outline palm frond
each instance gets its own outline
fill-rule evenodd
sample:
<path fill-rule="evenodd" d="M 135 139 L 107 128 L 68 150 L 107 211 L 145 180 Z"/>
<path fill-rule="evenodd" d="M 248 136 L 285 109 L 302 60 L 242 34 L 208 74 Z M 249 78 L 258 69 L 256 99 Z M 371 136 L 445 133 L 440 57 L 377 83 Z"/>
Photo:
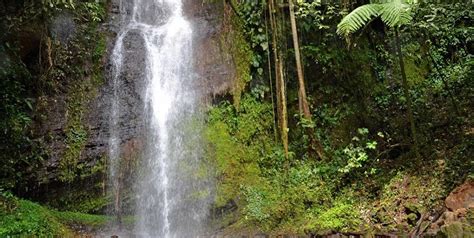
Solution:
<path fill-rule="evenodd" d="M 359 7 L 355 9 L 341 20 L 337 27 L 337 33 L 341 35 L 348 35 L 358 30 L 368 23 L 372 19 L 379 16 L 383 4 L 367 4 Z"/>
<path fill-rule="evenodd" d="M 400 0 L 396 1 L 394 1 L 389 3 L 381 4 L 380 5 L 380 16 L 383 22 L 389 26 L 390 27 L 398 27 L 405 24 L 409 23 L 412 19 L 412 17 L 410 11 L 410 5 L 404 3 Z"/>

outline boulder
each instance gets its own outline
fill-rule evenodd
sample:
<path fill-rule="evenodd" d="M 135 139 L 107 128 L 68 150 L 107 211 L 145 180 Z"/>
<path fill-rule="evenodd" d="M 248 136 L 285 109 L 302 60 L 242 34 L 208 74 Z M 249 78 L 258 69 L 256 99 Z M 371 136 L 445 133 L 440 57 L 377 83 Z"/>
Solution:
<path fill-rule="evenodd" d="M 465 209 L 474 208 L 474 180 L 468 180 L 463 184 L 458 187 L 452 191 L 446 199 L 445 202 L 446 208 L 450 211 L 456 211 L 460 209 Z"/>
<path fill-rule="evenodd" d="M 453 238 L 474 237 L 474 223 L 473 219 L 474 215 L 474 181 L 469 180 L 464 183 L 453 190 L 445 200 L 446 211 L 440 216 L 440 218 L 433 223 L 428 231 L 425 235 L 425 237 L 444 237 Z"/>

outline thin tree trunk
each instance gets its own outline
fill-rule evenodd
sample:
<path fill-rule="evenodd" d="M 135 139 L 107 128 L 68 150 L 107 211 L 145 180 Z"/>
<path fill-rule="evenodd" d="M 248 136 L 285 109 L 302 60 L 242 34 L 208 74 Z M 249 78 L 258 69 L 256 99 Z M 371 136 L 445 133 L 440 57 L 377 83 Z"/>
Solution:
<path fill-rule="evenodd" d="M 303 71 L 301 61 L 300 49 L 299 44 L 298 35 L 295 16 L 294 11 L 294 7 L 293 0 L 289 0 L 289 7 L 291 27 L 295 54 L 297 74 L 298 78 L 299 88 L 299 100 L 303 111 L 301 112 L 307 120 L 311 120 L 311 115 L 308 103 L 305 89 L 305 85 Z"/>
<path fill-rule="evenodd" d="M 277 40 L 278 33 L 277 24 L 275 16 L 275 7 L 274 0 L 269 0 L 268 4 L 269 8 L 270 21 L 270 25 L 272 33 L 272 49 L 274 57 L 274 62 L 276 86 L 277 98 L 277 106 L 278 118 L 280 130 L 280 135 L 283 146 L 284 147 L 285 157 L 288 158 L 288 153 L 289 149 L 288 142 L 287 117 L 286 98 L 286 94 L 284 78 L 283 73 L 283 65 L 281 53 L 279 49 L 278 38 Z"/>
<path fill-rule="evenodd" d="M 403 57 L 402 53 L 400 40 L 399 33 L 398 29 L 395 29 L 396 42 L 396 46 L 399 60 L 400 67 L 402 79 L 402 84 L 404 93 L 407 101 L 408 117 L 410 124 L 410 126 L 415 153 L 418 158 L 421 158 L 419 152 L 418 144 L 418 140 L 414 118 L 414 115 L 412 105 L 412 100 L 411 96 L 409 92 L 409 86 L 407 80 L 406 74 Z"/>
<path fill-rule="evenodd" d="M 267 57 L 268 74 L 269 80 L 270 90 L 270 94 L 272 105 L 273 128 L 274 140 L 276 143 L 278 140 L 278 125 L 277 127 L 278 120 L 276 116 L 275 109 L 274 91 L 273 86 L 272 68 L 271 55 L 270 51 L 270 47 L 267 47 L 266 51 Z M 266 13 L 265 15 L 265 28 L 266 38 L 268 41 L 269 37 L 269 33 L 268 24 L 269 18 L 268 20 Z M 267 9 L 269 9 L 268 4 L 267 5 Z"/>
<path fill-rule="evenodd" d="M 286 158 L 288 158 L 288 153 L 289 149 L 288 142 L 288 126 L 287 117 L 288 119 L 287 113 L 286 92 L 286 88 L 284 80 L 283 67 L 283 63 L 281 51 L 277 58 L 278 63 L 279 77 L 280 92 L 281 104 L 281 114 L 282 119 L 281 126 L 282 139 L 284 147 L 285 155 Z"/>
<path fill-rule="evenodd" d="M 310 122 L 312 121 L 312 118 L 307 98 L 304 79 L 303 68 L 301 61 L 301 57 L 299 43 L 296 21 L 294 11 L 294 7 L 293 0 L 289 0 L 289 5 L 290 19 L 295 57 L 299 88 L 298 94 L 300 113 L 302 113 L 305 119 Z M 316 147 L 316 152 L 320 158 L 320 159 L 324 159 L 323 147 L 320 142 L 316 139 L 314 134 L 314 130 L 311 129 L 308 131 L 310 139 L 310 149 L 314 144 Z"/>
<path fill-rule="evenodd" d="M 224 3 L 228 3 L 235 14 L 239 17 L 241 17 L 241 16 L 236 7 L 234 2 L 232 1 L 234 0 L 224 0 Z"/>

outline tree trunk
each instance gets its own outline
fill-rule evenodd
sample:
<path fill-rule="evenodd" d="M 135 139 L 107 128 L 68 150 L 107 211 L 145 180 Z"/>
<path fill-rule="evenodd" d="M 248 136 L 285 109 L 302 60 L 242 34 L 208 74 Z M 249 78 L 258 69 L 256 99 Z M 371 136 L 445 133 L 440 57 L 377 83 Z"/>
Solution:
<path fill-rule="evenodd" d="M 276 13 L 274 0 L 269 0 L 268 4 L 269 10 L 270 20 L 270 24 L 272 35 L 272 49 L 274 57 L 275 78 L 276 82 L 277 102 L 277 111 L 280 131 L 280 135 L 283 146 L 284 147 L 285 157 L 288 158 L 288 153 L 289 149 L 288 142 L 288 132 L 287 117 L 286 98 L 286 94 L 284 78 L 283 69 L 282 55 L 279 48 L 277 23 L 276 19 L 275 14 Z"/>
<path fill-rule="evenodd" d="M 301 106 L 302 112 L 301 112 L 307 120 L 311 120 L 311 115 L 307 99 L 305 88 L 304 76 L 301 61 L 300 49 L 299 44 L 298 35 L 295 16 L 294 11 L 294 7 L 293 0 L 289 0 L 289 7 L 291 27 L 295 54 L 296 65 L 299 87 L 299 102 Z"/>
<path fill-rule="evenodd" d="M 290 19 L 293 41 L 295 56 L 296 65 L 299 87 L 298 95 L 300 112 L 308 122 L 311 122 L 312 120 L 311 114 L 307 98 L 304 79 L 303 68 L 301 61 L 301 57 L 299 43 L 296 21 L 294 11 L 294 7 L 293 0 L 289 0 L 289 7 Z M 318 155 L 320 159 L 324 159 L 323 148 L 319 140 L 315 139 L 314 130 L 309 128 L 308 132 L 310 140 L 310 149 L 312 149 L 312 145 L 316 146 L 315 150 Z"/>
<path fill-rule="evenodd" d="M 287 117 L 288 119 L 287 113 L 286 92 L 286 87 L 284 79 L 283 68 L 283 63 L 281 51 L 277 59 L 279 73 L 278 78 L 280 88 L 281 108 L 281 118 L 282 116 L 281 125 L 281 135 L 285 153 L 285 157 L 288 158 L 289 147 L 288 142 L 288 126 Z"/>
<path fill-rule="evenodd" d="M 395 29 L 396 42 L 396 46 L 397 50 L 401 73 L 403 90 L 407 101 L 408 117 L 410 124 L 410 126 L 415 154 L 418 158 L 421 158 L 419 153 L 417 133 L 416 131 L 416 127 L 414 119 L 414 115 L 412 105 L 412 100 L 411 96 L 409 92 L 409 86 L 407 81 L 406 74 L 403 57 L 402 53 L 400 40 L 399 33 L 398 29 Z"/>
<path fill-rule="evenodd" d="M 272 105 L 272 109 L 273 127 L 274 141 L 277 142 L 279 141 L 278 136 L 278 128 L 277 123 L 278 125 L 277 113 L 275 113 L 275 100 L 273 84 L 272 67 L 271 55 L 270 51 L 270 47 L 267 47 L 266 51 L 267 61 L 268 71 L 268 75 L 270 90 L 270 94 Z M 264 18 L 265 23 L 265 27 L 266 39 L 268 40 L 270 39 L 269 34 L 269 30 L 268 26 L 269 16 L 267 18 L 267 14 L 265 14 L 265 20 Z M 268 3 L 267 5 L 267 11 L 268 9 Z"/>

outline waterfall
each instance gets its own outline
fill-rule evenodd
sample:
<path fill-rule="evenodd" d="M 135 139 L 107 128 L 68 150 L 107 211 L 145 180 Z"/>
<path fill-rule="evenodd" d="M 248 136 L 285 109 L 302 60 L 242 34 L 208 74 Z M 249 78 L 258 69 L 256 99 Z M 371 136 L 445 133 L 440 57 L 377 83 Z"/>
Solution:
<path fill-rule="evenodd" d="M 183 15 L 183 8 L 181 0 L 134 0 L 132 4 L 128 1 L 120 2 L 123 13 L 122 22 L 111 57 L 112 66 L 113 96 L 110 115 L 109 162 L 109 176 L 115 199 L 116 213 L 120 213 L 120 192 L 124 189 L 121 183 L 120 163 L 121 157 L 121 137 L 119 128 L 121 123 L 134 123 L 129 121 L 120 123 L 120 116 L 123 112 L 120 101 L 122 87 L 121 78 L 124 73 L 124 59 L 129 52 L 124 49 L 124 44 L 139 44 L 145 51 L 144 61 L 146 65 L 136 62 L 136 66 L 144 69 L 143 76 L 132 80 L 143 80 L 144 88 L 140 97 L 143 101 L 144 141 L 139 168 L 135 180 L 136 201 L 134 235 L 141 237 L 196 237 L 202 230 L 203 222 L 206 217 L 209 203 L 205 183 L 198 175 L 202 165 L 200 161 L 202 155 L 200 143 L 200 129 L 203 124 L 199 106 L 200 93 L 196 86 L 197 78 L 193 72 L 192 26 Z M 140 35 L 141 42 L 126 42 L 126 38 L 131 33 Z"/>

